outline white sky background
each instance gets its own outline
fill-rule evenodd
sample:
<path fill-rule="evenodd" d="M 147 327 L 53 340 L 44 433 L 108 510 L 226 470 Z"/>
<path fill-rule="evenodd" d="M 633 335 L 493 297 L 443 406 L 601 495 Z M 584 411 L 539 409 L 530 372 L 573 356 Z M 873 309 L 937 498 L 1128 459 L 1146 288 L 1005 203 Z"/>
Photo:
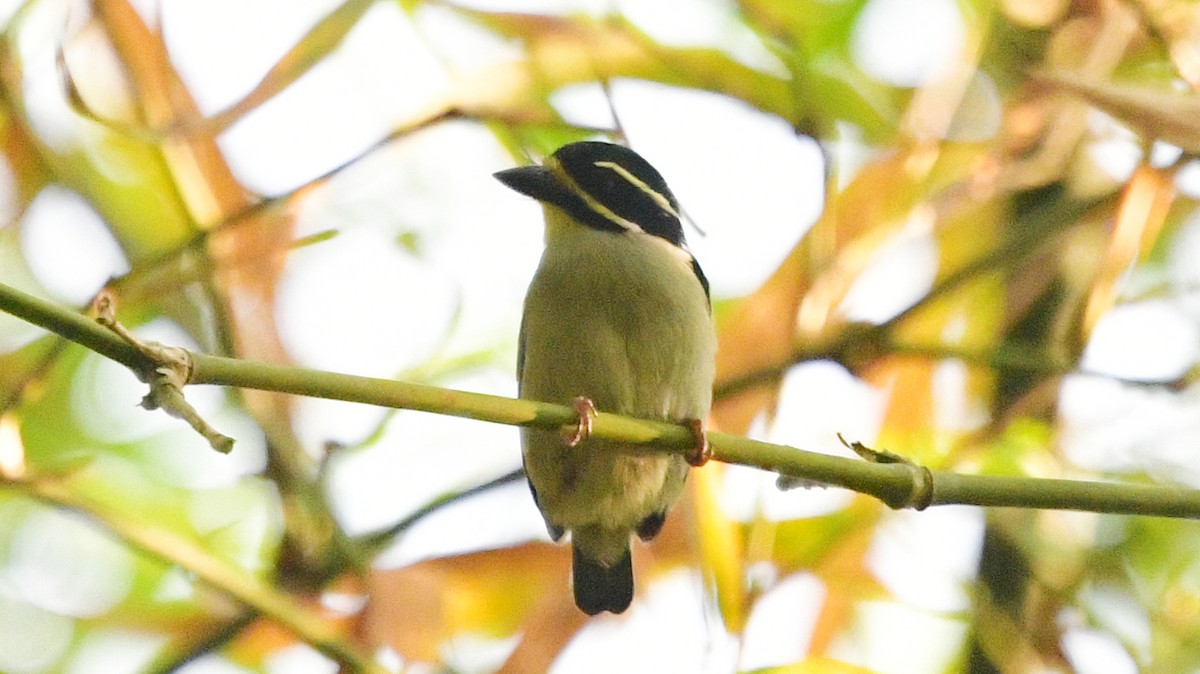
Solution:
<path fill-rule="evenodd" d="M 512 368 L 522 296 L 541 251 L 540 209 L 490 177 L 512 162 L 485 129 L 460 121 L 416 134 L 366 158 L 303 203 L 298 237 L 335 228 L 340 235 L 292 254 L 276 309 L 288 346 L 302 365 L 386 377 L 434 360 L 495 347 L 494 366 L 442 384 L 513 396 Z M 633 146 L 659 168 L 706 237 L 688 235 L 718 298 L 750 292 L 767 277 L 820 212 L 823 172 L 819 149 L 780 121 L 723 97 L 644 83 L 617 82 L 614 103 Z M 433 9 L 419 16 L 423 28 L 453 42 L 427 42 L 393 3 L 378 3 L 342 47 L 301 81 L 230 129 L 220 142 L 241 180 L 264 193 L 282 193 L 361 153 L 450 84 L 456 73 L 511 54 L 511 49 Z M 642 589 L 627 616 L 598 618 L 562 656 L 556 671 L 723 671 L 780 664 L 803 654 L 773 631 L 811 625 L 823 591 L 817 580 L 803 576 L 788 579 L 763 600 L 739 653 L 703 621 L 699 580 L 683 574 Z M 982 519 L 970 508 L 892 516 L 872 550 L 872 568 L 904 603 L 872 606 L 860 614 L 861 636 L 838 646 L 845 659 L 885 672 L 930 671 L 955 653 L 962 625 L 941 615 L 967 608 L 963 589 L 973 575 Z M 379 443 L 338 461 L 332 482 L 340 516 L 352 532 L 386 526 L 439 494 L 492 478 L 520 464 L 514 428 L 410 412 L 393 414 Z M 178 67 L 205 112 L 216 112 L 244 95 L 313 22 L 338 3 L 331 0 L 163 0 L 163 27 Z M 1098 470 L 1145 470 L 1200 484 L 1185 447 L 1200 421 L 1195 401 L 1128 388 L 1102 377 L 1078 377 L 1063 385 L 1068 454 L 1081 465 Z M 1200 256 L 1199 218 L 1184 229 L 1170 273 L 1171 297 L 1124 307 L 1103 320 L 1084 362 L 1089 371 L 1137 378 L 1173 376 L 1191 366 L 1197 358 L 1200 276 L 1189 262 Z M 21 226 L 19 244 L 30 269 L 11 264 L 11 230 L 0 231 L 0 278 L 77 305 L 92 296 L 104 279 L 127 268 L 96 215 L 73 194 L 53 186 L 40 195 Z M 854 40 L 864 69 L 899 86 L 923 83 L 954 57 L 961 39 L 960 16 L 952 0 L 874 0 Z M 804 448 L 838 451 L 836 432 L 868 442 L 876 432 L 885 398 L 834 365 L 818 363 L 795 368 L 785 380 L 779 423 L 758 435 Z M 730 3 L 719 0 L 475 2 L 481 8 L 546 12 L 622 10 L 651 35 L 670 44 L 717 44 L 756 68 L 773 69 L 772 56 L 729 23 Z M 440 513 L 416 528 L 380 561 L 389 564 L 546 536 L 524 486 L 513 486 Z M 918 232 L 892 248 L 855 290 L 848 314 L 879 321 L 918 298 L 931 280 L 932 241 Z M 731 511 L 748 513 L 752 503 L 781 518 L 836 509 L 846 495 L 831 491 L 777 492 L 770 476 L 732 469 L 727 496 Z M 314 449 L 331 439 L 352 443 L 380 422 L 382 410 L 312 399 L 299 408 L 299 434 Z M 563 91 L 554 102 L 573 121 L 602 125 L 612 122 L 597 87 L 578 86 Z M 226 484 L 258 467 L 262 450 L 251 441 L 235 468 L 203 465 L 180 479 L 207 486 Z M 42 67 L 68 2 L 45 2 L 46 41 L 22 43 L 31 68 Z M 52 88 L 31 89 L 31 108 L 51 125 L 65 113 Z M 1105 163 L 1121 179 L 1137 146 L 1127 140 L 1096 149 L 1115 158 Z M 34 333 L 0 322 L 0 347 L 11 348 Z M 1093 653 L 1104 635 L 1079 632 L 1064 646 Z M 237 671 L 216 657 L 189 665 L 188 674 Z M 886 635 L 909 634 L 916 618 L 931 643 L 893 642 Z M 320 659 L 287 659 L 288 672 L 323 671 Z M 412 256 L 395 244 L 400 232 L 414 236 L 421 254 Z M 466 671 L 488 667 L 464 654 Z M 160 10 L 149 0 L 140 4 L 148 18 Z"/>

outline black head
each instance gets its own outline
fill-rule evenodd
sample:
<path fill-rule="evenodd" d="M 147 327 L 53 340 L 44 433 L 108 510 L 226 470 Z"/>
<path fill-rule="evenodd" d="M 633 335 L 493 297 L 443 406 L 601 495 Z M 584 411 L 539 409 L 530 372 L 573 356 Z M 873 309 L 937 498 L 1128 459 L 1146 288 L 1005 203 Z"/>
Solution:
<path fill-rule="evenodd" d="M 659 172 L 637 153 L 624 146 L 603 142 L 588 141 L 566 144 L 545 160 L 545 166 L 521 167 L 495 173 L 497 178 L 512 189 L 562 209 L 584 225 L 600 230 L 618 232 L 640 230 L 682 246 L 684 239 L 677 201 Z"/>

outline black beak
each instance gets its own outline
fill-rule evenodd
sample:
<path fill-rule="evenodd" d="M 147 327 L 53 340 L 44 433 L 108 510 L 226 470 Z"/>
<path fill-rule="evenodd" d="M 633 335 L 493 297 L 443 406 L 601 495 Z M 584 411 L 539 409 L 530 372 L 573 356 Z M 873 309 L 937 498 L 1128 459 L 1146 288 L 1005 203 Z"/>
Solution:
<path fill-rule="evenodd" d="M 561 203 L 572 198 L 570 192 L 559 183 L 551 171 L 542 166 L 532 165 L 503 170 L 495 173 L 494 177 L 508 187 L 520 193 L 538 200 L 553 203 Z"/>
<path fill-rule="evenodd" d="M 601 214 L 592 210 L 582 198 L 559 180 L 552 171 L 542 166 L 533 165 L 504 170 L 493 174 L 497 179 L 508 187 L 520 193 L 563 210 L 584 225 L 600 231 L 624 232 L 625 228 L 609 220 Z"/>

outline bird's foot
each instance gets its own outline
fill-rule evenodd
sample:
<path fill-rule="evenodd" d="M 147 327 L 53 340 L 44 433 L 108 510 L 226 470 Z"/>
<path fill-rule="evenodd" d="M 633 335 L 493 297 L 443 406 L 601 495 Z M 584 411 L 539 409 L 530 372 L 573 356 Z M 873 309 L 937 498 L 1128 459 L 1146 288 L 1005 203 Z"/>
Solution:
<path fill-rule="evenodd" d="M 580 396 L 573 399 L 571 405 L 579 415 L 576 427 L 571 431 L 564 433 L 564 442 L 569 447 L 575 447 L 588 438 L 592 431 L 592 423 L 597 411 L 593 402 L 585 396 Z"/>
<path fill-rule="evenodd" d="M 684 457 L 690 465 L 694 467 L 699 467 L 704 465 L 712 456 L 712 450 L 707 438 L 704 423 L 701 419 L 689 419 L 685 423 L 690 426 L 695 437 L 695 445 Z"/>

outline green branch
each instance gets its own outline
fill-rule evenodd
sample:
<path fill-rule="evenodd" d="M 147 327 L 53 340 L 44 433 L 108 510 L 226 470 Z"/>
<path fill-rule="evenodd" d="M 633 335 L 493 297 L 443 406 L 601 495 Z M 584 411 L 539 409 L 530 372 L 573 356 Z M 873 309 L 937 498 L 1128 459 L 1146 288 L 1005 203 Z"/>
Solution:
<path fill-rule="evenodd" d="M 131 547 L 186 570 L 199 579 L 275 621 L 327 656 L 345 665 L 352 672 L 382 674 L 386 671 L 368 655 L 349 645 L 341 632 L 287 595 L 256 579 L 244 571 L 216 557 L 193 542 L 167 531 L 148 527 L 143 523 L 133 521 L 97 501 L 83 497 L 70 488 L 69 484 L 56 480 L 40 478 L 25 480 L 6 480 L 1 484 L 49 504 L 75 511 L 97 520 Z"/>
<path fill-rule="evenodd" d="M 876 497 L 892 508 L 923 508 L 931 505 L 965 504 L 989 507 L 1020 507 L 1175 517 L 1200 518 L 1200 491 L 1167 486 L 1011 477 L 975 476 L 933 471 L 907 463 L 877 463 L 823 454 L 712 431 L 708 436 L 715 460 L 761 468 L 804 483 L 843 487 Z M 505 424 L 552 429 L 574 426 L 578 413 L 571 407 L 377 378 L 363 377 L 192 353 L 192 368 L 188 383 L 233 386 L 443 414 Z M 135 369 L 148 367 L 144 355 L 101 326 L 75 312 L 0 284 L 0 309 L 48 329 Z M 695 445 L 691 427 L 600 412 L 593 421 L 593 436 L 646 447 L 646 451 L 688 452 Z"/>
<path fill-rule="evenodd" d="M 111 331 L 102 327 L 96 321 L 76 311 L 34 296 L 7 285 L 0 283 L 0 310 L 32 324 L 43 328 L 136 371 L 152 365 L 136 348 Z"/>
<path fill-rule="evenodd" d="M 174 674 L 188 664 L 206 655 L 223 647 L 239 635 L 248 627 L 260 618 L 261 614 L 252 608 L 245 608 L 237 615 L 205 632 L 187 634 L 187 644 L 176 649 L 164 649 L 144 666 L 142 670 L 143 674 Z"/>

